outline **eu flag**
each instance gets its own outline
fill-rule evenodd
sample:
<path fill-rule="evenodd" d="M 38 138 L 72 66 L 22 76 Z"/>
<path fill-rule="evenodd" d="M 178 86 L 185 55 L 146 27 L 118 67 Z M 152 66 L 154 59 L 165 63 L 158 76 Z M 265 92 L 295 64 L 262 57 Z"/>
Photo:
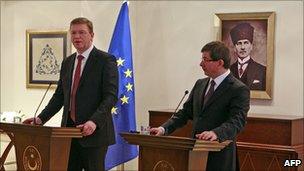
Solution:
<path fill-rule="evenodd" d="M 136 130 L 135 111 L 134 80 L 133 75 L 132 54 L 131 35 L 130 30 L 129 15 L 128 6 L 127 2 L 124 2 L 121 7 L 114 31 L 108 52 L 116 57 L 119 73 L 119 91 L 118 97 L 119 99 L 116 105 L 111 110 L 115 127 L 116 139 L 116 144 L 109 147 L 106 157 L 106 171 L 116 166 L 126 162 L 138 156 L 138 151 L 136 146 L 127 144 L 121 137 L 119 134 L 121 132 L 127 132 L 130 130 Z"/>

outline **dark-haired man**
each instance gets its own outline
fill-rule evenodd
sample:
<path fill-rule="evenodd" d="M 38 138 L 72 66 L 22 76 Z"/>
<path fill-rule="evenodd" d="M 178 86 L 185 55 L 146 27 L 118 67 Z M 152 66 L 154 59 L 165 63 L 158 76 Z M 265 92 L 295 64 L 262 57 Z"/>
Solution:
<path fill-rule="evenodd" d="M 232 28 L 230 32 L 231 39 L 235 47 L 235 51 L 237 55 L 237 61 L 231 65 L 230 69 L 234 76 L 239 79 L 244 83 L 251 89 L 249 90 L 260 90 L 265 91 L 266 87 L 265 88 L 266 80 L 266 67 L 254 61 L 250 55 L 252 51 L 253 47 L 253 43 L 252 45 L 253 40 L 254 28 L 248 23 L 241 23 Z"/>
<path fill-rule="evenodd" d="M 60 73 L 60 78 L 58 82 L 56 90 L 48 104 L 38 117 L 25 120 L 24 123 L 32 124 L 35 118 L 37 124 L 44 124 L 64 106 L 64 109 L 61 124 L 62 127 L 77 127 L 82 129 L 83 138 L 79 139 L 73 139 L 71 144 L 70 155 L 68 166 L 68 170 L 72 171 L 91 170 L 104 170 L 104 161 L 108 146 L 115 143 L 115 136 L 111 113 L 111 109 L 115 104 L 117 100 L 118 86 L 118 73 L 116 61 L 113 56 L 94 47 L 93 42 L 94 35 L 92 22 L 85 18 L 80 17 L 71 21 L 70 28 L 71 40 L 77 52 L 68 57 L 63 60 Z"/>
<path fill-rule="evenodd" d="M 236 170 L 239 168 L 237 160 L 236 141 L 236 136 L 243 128 L 246 122 L 247 113 L 249 109 L 249 105 L 250 95 L 248 87 L 232 75 L 229 70 L 230 62 L 229 50 L 224 43 L 216 41 L 206 44 L 202 49 L 202 60 L 200 64 L 207 78 L 197 80 L 190 94 L 188 99 L 184 104 L 182 109 L 178 111 L 175 115 L 162 125 L 160 127 L 151 129 L 151 133 L 157 135 L 168 135 L 178 128 L 186 124 L 188 120 L 193 120 L 193 128 L 192 132 L 193 138 L 212 141 L 217 140 L 221 142 L 227 140 L 233 140 L 233 142 L 219 152 L 209 152 L 206 170 L 214 170 L 221 171 L 225 170 L 230 171 Z"/>

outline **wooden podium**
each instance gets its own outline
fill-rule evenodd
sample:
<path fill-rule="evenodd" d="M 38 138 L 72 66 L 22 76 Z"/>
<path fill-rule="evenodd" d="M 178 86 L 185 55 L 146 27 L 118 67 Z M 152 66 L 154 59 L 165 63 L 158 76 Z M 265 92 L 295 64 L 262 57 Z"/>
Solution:
<path fill-rule="evenodd" d="M 67 170 L 71 140 L 73 138 L 78 138 L 82 137 L 80 129 L 76 128 L 69 128 L 51 127 L 39 126 L 20 124 L 4 123 L 0 123 L 0 131 L 6 133 L 10 137 L 11 141 L 6 148 L 3 153 L 0 159 L 0 171 L 5 170 L 3 166 L 5 160 L 9 152 L 13 145 L 15 146 L 16 158 L 17 166 L 17 170 L 33 171 L 56 170 Z"/>
<path fill-rule="evenodd" d="M 189 138 L 176 137 L 172 136 L 158 136 L 138 134 L 128 133 L 121 133 L 121 136 L 130 144 L 134 144 L 139 145 L 139 171 L 151 170 L 152 171 L 160 171 L 192 170 L 201 171 L 206 170 L 206 165 L 209 151 L 219 151 L 229 144 L 232 141 L 226 141 L 221 143 L 214 141 L 209 141 L 197 140 Z"/>
<path fill-rule="evenodd" d="M 303 162 L 304 156 L 304 138 L 303 134 L 304 126 L 304 120 L 303 116 L 281 115 L 254 114 L 250 113 L 247 119 L 247 123 L 244 129 L 237 137 L 238 153 L 241 171 L 256 170 L 271 170 L 278 171 L 276 170 L 287 171 L 303 171 L 303 163 L 299 167 L 284 167 L 284 163 L 286 159 L 301 159 Z M 149 125 L 152 127 L 158 127 L 172 116 L 174 110 L 154 110 L 149 112 Z M 191 137 L 192 122 L 188 121 L 187 125 L 182 128 L 175 131 L 172 135 L 183 137 Z"/>

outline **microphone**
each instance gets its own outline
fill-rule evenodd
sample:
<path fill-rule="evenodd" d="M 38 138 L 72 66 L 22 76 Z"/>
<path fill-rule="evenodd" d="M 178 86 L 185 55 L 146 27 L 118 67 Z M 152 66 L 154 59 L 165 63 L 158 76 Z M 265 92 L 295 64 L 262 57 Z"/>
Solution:
<path fill-rule="evenodd" d="M 187 89 L 184 93 L 183 97 L 182 98 L 178 104 L 174 112 L 170 118 L 171 119 L 176 113 L 181 103 L 184 99 L 185 97 L 189 92 Z"/>
<path fill-rule="evenodd" d="M 40 103 L 37 108 L 34 115 L 34 122 L 33 122 L 35 126 L 36 124 L 36 115 L 45 97 L 52 84 L 53 83 L 49 83 L 49 84 L 46 91 L 45 90 L 44 96 L 43 96 L 41 101 L 40 102 Z"/>

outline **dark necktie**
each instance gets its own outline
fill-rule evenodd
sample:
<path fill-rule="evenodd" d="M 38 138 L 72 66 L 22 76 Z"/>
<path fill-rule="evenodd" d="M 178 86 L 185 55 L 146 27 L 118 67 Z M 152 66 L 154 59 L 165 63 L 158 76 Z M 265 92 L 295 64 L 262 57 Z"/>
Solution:
<path fill-rule="evenodd" d="M 248 64 L 249 61 L 247 61 L 243 63 L 238 62 L 239 66 L 240 64 L 239 74 L 239 78 L 241 78 L 242 74 L 243 76 L 244 71 L 242 67 L 246 64 Z"/>
<path fill-rule="evenodd" d="M 210 87 L 204 98 L 204 107 L 206 103 L 210 98 L 214 92 L 214 88 L 215 84 L 216 84 L 214 80 L 213 79 L 210 83 Z"/>
<path fill-rule="evenodd" d="M 81 75 L 81 68 L 82 60 L 85 58 L 81 55 L 78 55 L 77 58 L 77 65 L 74 75 L 72 90 L 70 98 L 71 102 L 71 111 L 70 115 L 72 120 L 75 122 L 76 110 L 76 102 L 75 104 L 76 97 L 76 93 L 79 83 Z"/>

